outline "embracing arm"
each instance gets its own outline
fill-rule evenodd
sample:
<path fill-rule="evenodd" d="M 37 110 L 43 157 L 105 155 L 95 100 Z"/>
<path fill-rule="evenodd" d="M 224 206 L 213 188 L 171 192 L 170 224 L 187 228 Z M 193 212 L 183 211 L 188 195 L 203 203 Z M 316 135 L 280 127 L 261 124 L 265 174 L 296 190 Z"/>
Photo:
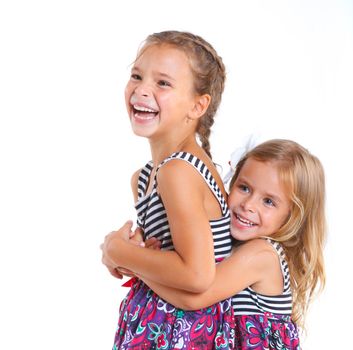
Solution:
<path fill-rule="evenodd" d="M 105 252 L 111 261 L 120 266 L 133 271 L 138 275 L 157 282 L 161 284 L 194 292 L 201 292 L 207 289 L 213 281 L 215 274 L 214 252 L 212 235 L 207 214 L 204 205 L 204 192 L 209 190 L 203 180 L 193 167 L 183 161 L 174 161 L 166 163 L 158 172 L 158 190 L 166 210 L 175 251 L 159 251 L 142 248 L 129 243 L 125 235 L 118 232 L 112 233 L 104 246 Z"/>
<path fill-rule="evenodd" d="M 240 247 L 228 258 L 217 265 L 215 279 L 209 289 L 201 293 L 194 293 L 168 287 L 160 284 L 141 276 L 141 279 L 156 293 L 162 298 L 177 307 L 187 310 L 194 310 L 206 307 L 220 301 L 230 297 L 238 293 L 249 286 L 260 289 L 264 288 L 263 284 L 264 279 L 270 287 L 266 287 L 265 294 L 279 295 L 283 287 L 278 281 L 278 275 L 281 281 L 281 274 L 276 253 L 266 243 L 261 240 L 255 240 L 246 243 Z"/>
<path fill-rule="evenodd" d="M 107 268 L 111 275 L 115 277 L 120 279 L 124 276 L 134 276 L 133 272 L 126 269 L 120 267 L 110 260 L 110 257 L 106 253 L 105 249 L 107 241 L 107 238 L 101 246 L 102 252 L 103 250 L 102 262 Z M 142 244 L 143 238 L 142 232 L 138 229 L 135 230 L 135 234 L 131 237 L 132 233 L 131 229 L 132 225 L 132 221 L 128 221 L 123 227 L 125 228 L 120 228 L 129 233 L 130 238 L 131 236 L 130 241 L 138 245 Z M 137 193 L 138 179 L 141 169 L 140 169 L 134 173 L 131 179 L 131 184 L 134 200 L 136 203 L 137 199 Z M 110 236 L 109 234 L 106 238 Z"/>

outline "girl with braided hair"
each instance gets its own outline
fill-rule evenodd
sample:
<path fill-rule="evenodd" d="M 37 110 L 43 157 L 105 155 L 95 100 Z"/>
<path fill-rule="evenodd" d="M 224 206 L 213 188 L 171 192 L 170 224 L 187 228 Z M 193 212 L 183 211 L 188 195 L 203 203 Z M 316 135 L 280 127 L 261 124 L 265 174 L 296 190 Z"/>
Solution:
<path fill-rule="evenodd" d="M 121 278 L 122 267 L 134 274 L 131 288 L 121 305 L 119 322 L 113 349 L 231 349 L 234 345 L 233 311 L 230 298 L 195 311 L 186 311 L 176 307 L 159 297 L 143 282 L 142 277 L 159 284 L 192 293 L 203 293 L 214 281 L 216 264 L 231 253 L 232 243 L 229 226 L 230 215 L 226 202 L 226 191 L 211 159 L 209 135 L 224 87 L 225 69 L 221 59 L 211 45 L 200 37 L 186 32 L 166 31 L 150 35 L 139 51 L 131 71 L 131 76 L 125 91 L 126 106 L 134 134 L 147 138 L 150 145 L 152 160 L 132 176 L 132 187 L 136 203 L 138 231 L 142 231 L 144 240 L 156 239 L 161 242 L 161 250 L 146 249 L 133 242 L 132 222 L 128 222 L 122 229 L 107 235 L 102 246 L 103 262 L 115 277 Z"/>

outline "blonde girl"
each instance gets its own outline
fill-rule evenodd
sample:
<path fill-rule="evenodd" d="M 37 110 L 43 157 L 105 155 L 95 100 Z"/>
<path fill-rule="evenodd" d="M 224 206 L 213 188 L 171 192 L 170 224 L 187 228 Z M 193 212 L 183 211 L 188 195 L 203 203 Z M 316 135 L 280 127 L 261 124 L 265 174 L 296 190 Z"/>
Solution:
<path fill-rule="evenodd" d="M 299 144 L 288 140 L 269 140 L 250 151 L 239 161 L 231 182 L 228 203 L 231 214 L 231 234 L 236 240 L 232 255 L 217 266 L 216 277 L 207 291 L 200 293 L 185 292 L 160 285 L 142 277 L 147 284 L 162 297 L 177 306 L 190 310 L 206 306 L 231 296 L 235 315 L 235 341 L 236 349 L 300 349 L 298 330 L 297 326 L 304 326 L 305 314 L 316 290 L 325 284 L 323 249 L 325 238 L 325 222 L 324 205 L 325 193 L 324 172 L 320 161 Z"/>
<path fill-rule="evenodd" d="M 168 31 L 150 35 L 140 50 L 131 70 L 131 76 L 125 91 L 126 106 L 134 134 L 148 138 L 152 160 L 132 176 L 132 186 L 135 197 L 139 228 L 143 230 L 144 240 L 154 237 L 161 241 L 161 251 L 146 249 L 131 243 L 125 235 L 118 231 L 109 234 L 102 245 L 103 262 L 114 276 L 119 276 L 118 267 L 123 267 L 160 284 L 192 293 L 202 293 L 212 285 L 215 277 L 215 262 L 220 261 L 231 252 L 232 245 L 229 224 L 230 213 L 226 204 L 226 194 L 221 180 L 211 159 L 209 140 L 210 129 L 224 89 L 225 71 L 222 61 L 212 46 L 200 37 L 186 32 Z M 208 349 L 233 348 L 232 311 L 230 298 L 195 311 L 185 311 L 177 308 L 160 298 L 140 279 L 136 279 L 121 306 L 119 322 L 113 349 Z M 128 223 L 124 231 L 131 229 Z"/>

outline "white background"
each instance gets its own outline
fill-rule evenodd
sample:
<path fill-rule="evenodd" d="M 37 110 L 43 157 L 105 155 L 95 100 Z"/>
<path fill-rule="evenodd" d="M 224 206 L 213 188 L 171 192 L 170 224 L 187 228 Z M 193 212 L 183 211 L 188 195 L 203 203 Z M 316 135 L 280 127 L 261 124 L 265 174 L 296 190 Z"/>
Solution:
<path fill-rule="evenodd" d="M 212 43 L 224 60 L 228 73 L 227 85 L 212 136 L 214 160 L 226 167 L 231 151 L 250 133 L 259 132 L 266 138 L 291 138 L 303 144 L 323 161 L 327 177 L 327 208 L 329 232 L 325 253 L 327 269 L 327 285 L 325 291 L 312 306 L 307 322 L 308 334 L 303 340 L 304 349 L 348 349 L 351 310 L 351 290 L 347 285 L 351 277 L 352 214 L 351 159 L 353 128 L 348 124 L 353 115 L 353 3 L 347 0 L 189 1 L 82 1 L 78 0 L 44 1 L 13 1 L 1 1 L 0 8 L 0 320 L 0 349 L 110 349 L 118 316 L 118 305 L 125 292 L 120 286 L 120 281 L 113 279 L 101 265 L 99 245 L 106 234 L 134 216 L 133 203 L 129 185 L 132 172 L 149 160 L 148 143 L 132 134 L 125 111 L 123 92 L 138 45 L 150 33 L 169 29 L 186 30 L 201 35 Z"/>

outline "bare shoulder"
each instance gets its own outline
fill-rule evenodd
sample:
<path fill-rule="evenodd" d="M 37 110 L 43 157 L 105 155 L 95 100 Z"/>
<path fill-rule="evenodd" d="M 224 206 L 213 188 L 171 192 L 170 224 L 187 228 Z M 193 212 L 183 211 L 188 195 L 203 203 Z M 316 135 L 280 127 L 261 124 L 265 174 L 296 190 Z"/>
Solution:
<path fill-rule="evenodd" d="M 197 183 L 203 183 L 204 181 L 196 169 L 189 163 L 184 160 L 178 159 L 174 159 L 169 161 L 162 166 L 158 171 L 157 177 L 159 185 L 164 183 L 173 184 L 177 184 L 175 185 L 181 184 L 187 187 L 193 186 Z"/>
<path fill-rule="evenodd" d="M 238 247 L 234 249 L 234 253 L 250 260 L 254 260 L 256 264 L 260 268 L 268 268 L 268 265 L 278 264 L 278 255 L 274 250 L 270 243 L 263 239 L 257 238 L 259 239 L 254 239 L 245 242 Z"/>

